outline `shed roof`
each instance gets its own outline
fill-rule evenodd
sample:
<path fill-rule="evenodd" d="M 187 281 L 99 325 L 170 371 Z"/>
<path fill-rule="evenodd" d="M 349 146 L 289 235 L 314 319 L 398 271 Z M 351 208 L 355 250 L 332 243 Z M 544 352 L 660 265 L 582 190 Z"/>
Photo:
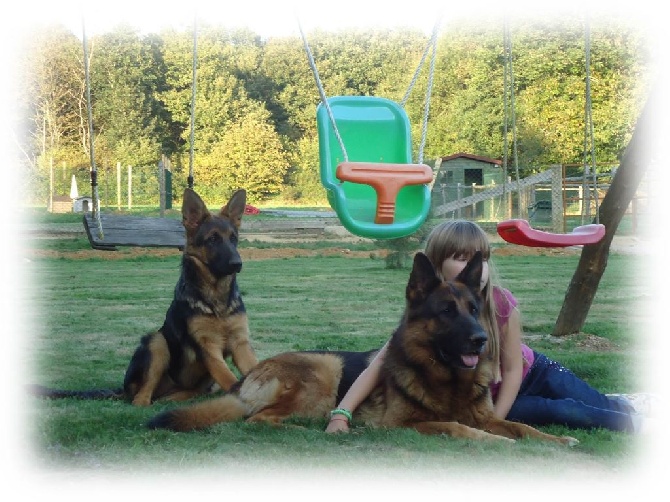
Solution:
<path fill-rule="evenodd" d="M 502 165 L 502 161 L 497 159 L 489 158 L 488 157 L 475 155 L 462 152 L 461 152 L 448 156 L 441 158 L 442 162 L 453 160 L 459 158 L 465 158 L 486 163 L 493 164 L 500 166 Z"/>

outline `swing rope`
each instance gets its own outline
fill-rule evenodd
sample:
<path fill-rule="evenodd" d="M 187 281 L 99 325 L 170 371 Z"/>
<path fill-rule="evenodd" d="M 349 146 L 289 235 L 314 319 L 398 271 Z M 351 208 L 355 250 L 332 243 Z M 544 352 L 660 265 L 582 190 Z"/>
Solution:
<path fill-rule="evenodd" d="M 340 147 L 342 151 L 345 162 L 348 162 L 348 155 L 342 139 L 336 124 L 334 116 L 328 102 L 323 85 L 321 80 L 310 48 L 300 23 L 298 20 L 298 25 L 304 47 L 308 57 L 309 64 L 313 74 L 320 96 L 322 102 L 326 110 L 328 115 Z"/>
<path fill-rule="evenodd" d="M 431 62 L 430 64 L 426 95 L 424 105 L 424 110 L 422 124 L 422 134 L 418 154 L 418 158 L 417 163 L 422 164 L 424 155 L 424 149 L 427 136 L 427 130 L 429 111 L 433 85 L 436 56 L 437 42 L 437 38 L 440 23 L 439 18 L 434 27 L 431 37 L 413 78 L 402 102 L 403 108 L 415 83 L 425 60 L 426 55 L 429 49 L 432 48 Z"/>
<path fill-rule="evenodd" d="M 504 176 L 503 193 L 503 199 L 505 198 L 506 184 L 508 169 L 508 152 L 509 148 L 508 143 L 508 124 L 511 120 L 512 132 L 512 143 L 513 157 L 517 187 L 518 192 L 520 189 L 520 178 L 518 158 L 516 127 L 515 100 L 512 45 L 509 23 L 505 18 L 503 26 L 504 75 L 503 76 L 504 96 L 504 121 L 503 125 L 504 129 L 503 136 L 504 147 L 503 154 L 503 172 Z"/>
<path fill-rule="evenodd" d="M 429 72 L 427 90 L 424 105 L 424 109 L 422 127 L 422 135 L 419 148 L 418 159 L 419 164 L 423 163 L 424 148 L 427 135 L 427 128 L 430 100 L 432 92 L 436 55 L 437 37 L 439 30 L 440 21 L 438 20 L 435 25 L 430 39 L 428 43 L 403 99 L 400 104 L 404 107 L 409 95 L 417 80 L 423 65 L 430 50 L 432 48 L 431 62 Z M 340 134 L 333 114 L 327 99 L 324 87 L 319 75 L 314 59 L 313 55 L 299 20 L 298 21 L 298 26 L 311 69 L 318 89 L 322 104 L 326 110 L 335 135 L 343 154 L 344 161 L 348 163 L 348 157 L 345 146 Z"/>
<path fill-rule="evenodd" d="M 590 219 L 590 192 L 588 176 L 589 174 L 589 165 L 587 161 L 588 151 L 590 145 L 590 156 L 594 189 L 594 196 L 596 215 L 596 223 L 599 223 L 597 179 L 595 156 L 595 147 L 594 132 L 592 114 L 591 88 L 590 67 L 590 30 L 589 21 L 587 17 L 585 24 L 585 118 L 584 141 L 584 158 L 583 156 L 584 169 L 583 192 L 586 199 L 584 206 L 586 219 Z"/>
<path fill-rule="evenodd" d="M 95 159 L 92 108 L 92 104 L 90 90 L 90 77 L 88 44 L 84 20 L 82 17 L 82 40 L 84 56 L 85 87 L 88 121 L 90 162 L 91 166 L 90 172 L 91 184 L 93 195 L 93 206 L 92 211 L 97 223 L 99 239 L 104 239 L 104 235 L 100 212 L 100 203 L 97 179 L 97 170 Z M 194 17 L 193 39 L 192 74 L 192 92 L 190 110 L 190 141 L 188 187 L 193 189 L 194 183 L 194 159 L 195 111 L 197 64 L 197 29 L 196 18 Z"/>
<path fill-rule="evenodd" d="M 585 26 L 585 64 L 586 68 L 585 85 L 584 173 L 583 182 L 584 195 L 587 199 L 586 212 L 590 212 L 590 189 L 587 185 L 589 173 L 589 167 L 587 160 L 588 143 L 590 137 L 590 145 L 591 161 L 593 168 L 594 189 L 596 202 L 596 224 L 584 224 L 573 229 L 571 233 L 559 234 L 541 231 L 531 227 L 528 221 L 521 219 L 513 219 L 499 222 L 497 226 L 497 232 L 505 241 L 515 244 L 533 247 L 561 247 L 596 244 L 605 236 L 605 226 L 599 223 L 597 203 L 597 179 L 595 175 L 595 151 L 593 125 L 591 113 L 590 60 L 590 37 L 588 17 Z M 507 72 L 507 62 L 508 58 L 511 72 L 511 45 L 506 41 L 510 38 L 505 27 L 505 68 Z M 505 140 L 507 136 L 507 106 L 505 106 Z M 505 141 L 505 157 L 507 153 L 507 142 Z M 512 88 L 509 92 L 513 97 L 513 79 Z M 505 73 L 505 83 L 507 83 L 507 73 Z M 506 98 L 508 90 L 506 86 L 505 93 Z M 584 210 L 581 217 L 584 218 Z M 506 156 L 504 164 L 506 167 Z"/>
<path fill-rule="evenodd" d="M 89 146 L 90 162 L 91 166 L 90 173 L 93 201 L 93 206 L 92 210 L 95 217 L 98 229 L 98 235 L 100 239 L 104 238 L 100 213 L 100 206 L 97 179 L 97 169 L 95 160 L 92 110 L 90 90 L 90 78 L 89 63 L 88 46 L 84 20 L 82 17 L 82 38 L 84 57 L 85 84 L 87 108 L 89 139 Z"/>

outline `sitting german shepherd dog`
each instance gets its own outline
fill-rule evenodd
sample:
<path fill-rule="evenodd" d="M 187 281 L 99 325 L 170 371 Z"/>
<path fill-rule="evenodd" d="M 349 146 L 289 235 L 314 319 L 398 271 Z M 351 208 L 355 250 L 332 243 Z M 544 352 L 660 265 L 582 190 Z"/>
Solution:
<path fill-rule="evenodd" d="M 489 386 L 492 376 L 492 360 L 484 354 L 488 336 L 478 321 L 482 264 L 481 253 L 477 253 L 454 281 L 440 281 L 428 257 L 417 252 L 406 290 L 406 308 L 401 320 L 391 338 L 381 371 L 380 383 L 354 413 L 354 420 L 372 427 L 408 427 L 425 434 L 443 434 L 462 438 L 511 440 L 530 437 L 571 445 L 576 444 L 577 439 L 549 435 L 527 425 L 495 418 Z M 375 353 L 329 352 L 287 352 L 262 361 L 224 396 L 162 413 L 150 420 L 148 427 L 185 431 L 204 428 L 218 423 L 245 418 L 249 422 L 266 422 L 278 424 L 290 416 L 325 418 Z"/>
<path fill-rule="evenodd" d="M 182 214 L 186 240 L 181 265 L 181 274 L 174 290 L 174 296 L 161 329 L 143 336 L 126 370 L 123 388 L 115 390 L 66 391 L 36 386 L 31 387 L 32 393 L 51 398 L 76 397 L 85 399 L 124 398 L 139 406 L 148 406 L 156 399 L 183 400 L 212 391 L 216 383 L 222 389 L 228 391 L 238 379 L 228 366 L 225 359 L 229 356 L 241 374 L 247 374 L 258 362 L 250 343 L 247 314 L 236 281 L 236 274 L 241 271 L 242 261 L 237 249 L 238 236 L 246 201 L 246 191 L 237 190 L 217 216 L 212 214 L 194 190 L 186 188 L 183 198 Z"/>

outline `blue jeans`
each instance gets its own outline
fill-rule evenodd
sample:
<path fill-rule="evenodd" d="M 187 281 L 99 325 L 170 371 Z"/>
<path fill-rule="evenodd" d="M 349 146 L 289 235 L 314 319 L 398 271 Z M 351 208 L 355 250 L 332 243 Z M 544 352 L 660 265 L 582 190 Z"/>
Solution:
<path fill-rule="evenodd" d="M 540 426 L 550 424 L 560 424 L 576 429 L 604 428 L 617 431 L 633 432 L 631 415 L 634 411 L 631 405 L 623 399 L 607 397 L 594 389 L 568 369 L 540 353 L 535 352 L 535 360 L 529 372 L 522 382 L 518 395 L 507 416 L 508 420 L 520 422 L 530 425 Z"/>

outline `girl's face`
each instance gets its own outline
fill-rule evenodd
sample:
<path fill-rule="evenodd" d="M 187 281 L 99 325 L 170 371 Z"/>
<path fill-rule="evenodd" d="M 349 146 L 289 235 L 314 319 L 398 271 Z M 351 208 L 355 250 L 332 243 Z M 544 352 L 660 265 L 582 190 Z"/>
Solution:
<path fill-rule="evenodd" d="M 453 256 L 448 258 L 442 263 L 441 272 L 445 280 L 451 280 L 455 279 L 468 263 L 469 257 L 461 256 Z M 480 290 L 483 290 L 486 286 L 489 280 L 489 265 L 487 259 L 483 263 L 482 275 L 481 279 Z"/>

